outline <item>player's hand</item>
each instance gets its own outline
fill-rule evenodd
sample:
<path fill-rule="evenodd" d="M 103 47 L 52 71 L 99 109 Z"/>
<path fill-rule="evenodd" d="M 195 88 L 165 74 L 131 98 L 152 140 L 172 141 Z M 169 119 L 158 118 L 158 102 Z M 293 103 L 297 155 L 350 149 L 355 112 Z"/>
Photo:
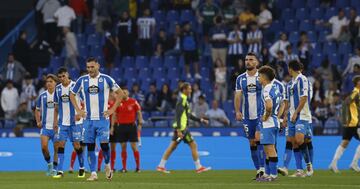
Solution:
<path fill-rule="evenodd" d="M 75 117 L 75 121 L 80 121 L 80 120 L 82 117 L 78 114 L 76 114 Z"/>
<path fill-rule="evenodd" d="M 241 121 L 243 118 L 243 114 L 240 112 L 236 112 L 236 120 Z"/>
<path fill-rule="evenodd" d="M 287 119 L 283 119 L 282 123 L 281 124 L 281 128 L 286 128 L 287 126 Z"/>
<path fill-rule="evenodd" d="M 137 131 L 141 131 L 142 127 L 142 122 L 139 122 L 138 125 L 137 129 L 139 130 Z"/>
<path fill-rule="evenodd" d="M 114 110 L 108 110 L 103 113 L 103 114 L 106 119 L 108 117 L 114 113 Z"/>
<path fill-rule="evenodd" d="M 86 118 L 86 112 L 84 110 L 80 110 L 77 115 L 83 118 Z"/>
<path fill-rule="evenodd" d="M 201 118 L 200 121 L 200 122 L 205 124 L 206 125 L 210 124 L 209 123 L 209 121 L 205 119 Z"/>
<path fill-rule="evenodd" d="M 43 128 L 42 127 L 41 122 L 37 122 L 37 124 L 36 124 L 39 129 Z"/>
<path fill-rule="evenodd" d="M 296 122 L 297 117 L 297 113 L 294 113 L 291 119 L 291 122 L 294 123 Z"/>
<path fill-rule="evenodd" d="M 113 135 L 114 133 L 114 129 L 113 125 L 110 129 L 110 135 Z"/>
<path fill-rule="evenodd" d="M 55 133 L 59 132 L 58 131 L 58 125 L 54 125 L 54 127 L 53 128 Z"/>
<path fill-rule="evenodd" d="M 181 139 L 183 138 L 183 133 L 179 130 L 177 130 L 177 134 L 178 138 L 182 138 Z"/>
<path fill-rule="evenodd" d="M 268 117 L 264 115 L 263 117 L 262 115 L 262 120 L 263 122 L 267 120 L 268 120 L 269 117 Z"/>

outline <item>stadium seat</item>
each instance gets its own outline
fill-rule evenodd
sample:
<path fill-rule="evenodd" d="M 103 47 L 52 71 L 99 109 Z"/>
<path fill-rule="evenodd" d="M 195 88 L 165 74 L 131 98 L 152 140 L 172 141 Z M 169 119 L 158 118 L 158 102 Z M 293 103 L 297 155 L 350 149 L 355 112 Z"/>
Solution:
<path fill-rule="evenodd" d="M 176 25 L 179 23 L 175 21 L 176 22 L 170 22 L 168 25 L 168 27 L 166 27 L 166 33 L 170 34 L 174 34 L 175 33 Z"/>
<path fill-rule="evenodd" d="M 166 56 L 165 59 L 164 63 L 166 68 L 177 67 L 177 58 L 173 56 Z"/>
<path fill-rule="evenodd" d="M 83 57 L 87 57 L 89 53 L 88 50 L 88 46 L 84 45 L 83 45 L 78 48 L 79 54 L 79 56 Z"/>
<path fill-rule="evenodd" d="M 312 7 L 319 7 L 320 3 L 320 1 L 318 0 L 307 0 L 307 2 L 306 6 L 311 8 Z"/>
<path fill-rule="evenodd" d="M 86 45 L 86 39 L 87 39 L 85 34 L 76 34 L 77 46 L 79 47 L 83 45 Z"/>
<path fill-rule="evenodd" d="M 298 42 L 300 37 L 300 36 L 299 32 L 295 31 L 293 32 L 291 32 L 289 36 L 289 42 L 293 44 Z"/>
<path fill-rule="evenodd" d="M 278 9 L 282 9 L 290 7 L 291 6 L 290 2 L 292 1 L 286 0 L 280 0 L 276 1 L 276 6 Z"/>
<path fill-rule="evenodd" d="M 331 33 L 329 31 L 325 30 L 321 32 L 318 33 L 320 33 L 318 39 L 319 42 L 326 42 L 327 41 L 326 36 L 327 36 Z"/>
<path fill-rule="evenodd" d="M 358 0 L 351 0 L 350 4 L 352 8 L 353 7 L 360 7 L 360 1 Z"/>
<path fill-rule="evenodd" d="M 293 13 L 295 13 L 293 9 L 289 8 L 285 8 L 281 13 L 281 16 L 282 20 L 286 20 L 293 19 L 295 14 Z"/>
<path fill-rule="evenodd" d="M 153 78 L 161 78 L 165 77 L 166 73 L 165 75 L 165 69 L 162 67 L 156 67 L 158 68 L 154 68 L 153 71 Z"/>
<path fill-rule="evenodd" d="M 337 49 L 336 43 L 334 42 L 325 42 L 323 48 L 323 53 L 324 53 L 328 55 L 335 53 L 336 53 Z"/>
<path fill-rule="evenodd" d="M 87 43 L 86 41 L 87 45 L 91 46 L 96 45 L 100 45 L 100 35 L 96 34 L 97 33 L 93 33 L 89 35 L 88 34 Z"/>
<path fill-rule="evenodd" d="M 338 52 L 340 55 L 344 55 L 349 54 L 352 50 L 351 44 L 347 42 L 342 42 L 344 43 L 340 43 L 338 48 Z"/>
<path fill-rule="evenodd" d="M 91 24 L 86 24 L 85 29 L 85 34 L 94 34 L 96 32 L 95 25 Z"/>
<path fill-rule="evenodd" d="M 351 6 L 350 5 L 350 0 L 336 0 L 336 4 L 335 4 L 337 8 L 342 8 Z"/>
<path fill-rule="evenodd" d="M 166 121 L 162 120 L 164 121 L 155 121 L 154 126 L 157 127 L 169 127 L 169 123 L 170 122 Z"/>
<path fill-rule="evenodd" d="M 148 58 L 144 56 L 137 56 L 135 60 L 135 65 L 137 69 L 138 69 L 142 68 L 147 67 L 149 66 L 148 62 Z"/>
<path fill-rule="evenodd" d="M 317 41 L 317 34 L 313 31 L 307 31 L 308 38 L 311 43 L 313 43 Z"/>
<path fill-rule="evenodd" d="M 90 51 L 89 55 L 94 57 L 103 56 L 102 47 L 99 45 L 94 45 L 90 47 Z"/>
<path fill-rule="evenodd" d="M 175 22 L 179 22 L 179 13 L 175 10 L 170 10 L 169 12 L 168 10 L 166 17 L 166 21 L 169 23 Z"/>
<path fill-rule="evenodd" d="M 336 53 L 331 53 L 333 54 L 328 54 L 328 59 L 329 59 L 331 64 L 338 66 L 341 66 L 341 62 L 340 55 L 339 55 Z"/>
<path fill-rule="evenodd" d="M 168 70 L 167 77 L 170 78 L 175 77 L 179 77 L 181 72 L 180 71 L 177 67 L 171 67 L 173 68 L 168 68 Z"/>
<path fill-rule="evenodd" d="M 142 116 L 144 121 L 147 121 L 149 119 L 150 115 L 150 113 L 145 111 L 142 111 Z"/>
<path fill-rule="evenodd" d="M 152 58 L 151 56 L 150 65 L 149 64 L 150 68 L 154 68 L 161 67 L 163 63 L 163 61 L 161 57 L 153 56 Z"/>
<path fill-rule="evenodd" d="M 153 0 L 151 1 L 150 2 L 150 9 L 153 11 L 158 10 L 158 6 L 160 2 L 158 1 L 160 0 Z"/>
<path fill-rule="evenodd" d="M 130 67 L 128 67 L 124 73 L 124 77 L 128 79 L 128 78 L 132 78 L 136 77 L 136 72 L 134 68 Z"/>
<path fill-rule="evenodd" d="M 160 78 L 158 76 L 155 80 L 156 84 L 156 86 L 161 87 L 165 84 L 169 83 L 168 82 L 168 80 L 164 78 Z"/>
<path fill-rule="evenodd" d="M 122 73 L 123 75 L 122 70 L 122 69 L 118 67 L 114 67 L 116 68 L 112 68 L 110 71 L 110 76 L 114 78 L 114 79 L 122 77 Z"/>
<path fill-rule="evenodd" d="M 292 8 L 304 8 L 306 6 L 305 1 L 306 0 L 292 0 Z"/>
<path fill-rule="evenodd" d="M 203 77 L 208 78 L 210 77 L 210 71 L 208 67 L 202 67 L 200 71 L 200 75 Z"/>
<path fill-rule="evenodd" d="M 110 72 L 109 72 L 108 68 L 104 67 L 100 67 L 99 69 L 100 73 L 102 73 L 108 75 L 109 75 Z"/>
<path fill-rule="evenodd" d="M 152 79 L 150 78 L 145 78 L 147 79 L 143 79 L 141 82 L 140 89 L 143 91 L 148 91 L 151 83 L 152 83 Z"/>
<path fill-rule="evenodd" d="M 59 67 L 64 66 L 64 58 L 58 56 L 55 56 L 51 57 L 50 61 L 49 66 L 52 72 L 56 72 Z"/>
<path fill-rule="evenodd" d="M 318 68 L 321 64 L 322 60 L 323 62 L 324 57 L 322 53 L 319 53 L 315 54 L 312 58 L 311 67 L 314 68 Z"/>
<path fill-rule="evenodd" d="M 195 21 L 194 15 L 193 14 L 191 10 L 183 10 L 181 11 L 180 22 L 182 23 L 187 21 L 191 21 L 191 22 Z"/>
<path fill-rule="evenodd" d="M 165 21 L 166 17 L 164 12 L 160 10 L 158 10 L 154 12 L 154 17 L 156 21 L 156 23 L 163 22 Z"/>
<path fill-rule="evenodd" d="M 306 8 L 298 8 L 297 10 L 296 8 L 296 13 L 295 17 L 299 20 L 301 21 L 302 20 L 309 19 L 310 15 L 309 14 L 309 10 Z"/>
<path fill-rule="evenodd" d="M 80 76 L 79 71 L 80 70 L 78 70 L 75 68 L 71 68 L 69 71 L 70 78 L 75 79 L 79 78 L 79 74 Z"/>
<path fill-rule="evenodd" d="M 314 25 L 312 21 L 308 20 L 302 20 L 300 23 L 299 30 L 302 31 L 307 31 L 314 30 Z"/>
<path fill-rule="evenodd" d="M 172 90 L 176 90 L 178 87 L 178 83 L 180 79 L 178 78 L 173 77 L 168 79 L 170 79 L 170 89 Z"/>
<path fill-rule="evenodd" d="M 333 16 L 337 15 L 338 11 L 338 9 L 334 7 L 331 7 L 327 9 L 326 10 L 324 18 L 326 21 L 328 20 Z"/>
<path fill-rule="evenodd" d="M 137 79 L 138 78 L 132 77 L 126 77 L 125 75 L 125 77 L 127 80 L 127 85 L 128 89 L 132 89 L 131 88 L 135 83 L 139 83 Z"/>
<path fill-rule="evenodd" d="M 298 22 L 296 20 L 290 19 L 292 20 L 285 20 L 285 31 L 289 32 L 293 31 L 297 31 L 298 29 Z"/>
<path fill-rule="evenodd" d="M 312 7 L 310 10 L 310 18 L 316 20 L 318 20 L 323 19 L 324 13 L 324 9 L 320 7 Z"/>
<path fill-rule="evenodd" d="M 139 77 L 140 78 L 146 78 L 151 76 L 151 70 L 148 68 L 144 67 L 144 68 L 139 69 L 139 75 L 138 73 Z"/>
<path fill-rule="evenodd" d="M 153 112 L 149 112 L 151 113 L 151 117 L 159 117 L 164 116 L 164 113 L 159 111 L 151 111 Z"/>
<path fill-rule="evenodd" d="M 125 57 L 123 57 L 121 65 L 121 67 L 126 68 L 130 67 L 134 68 L 135 66 L 134 62 L 134 58 L 129 56 Z"/>

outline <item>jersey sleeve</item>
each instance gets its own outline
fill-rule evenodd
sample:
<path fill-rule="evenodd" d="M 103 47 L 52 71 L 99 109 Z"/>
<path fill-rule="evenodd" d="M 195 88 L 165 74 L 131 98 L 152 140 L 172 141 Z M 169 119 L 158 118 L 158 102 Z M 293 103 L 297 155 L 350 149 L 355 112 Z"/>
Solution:
<path fill-rule="evenodd" d="M 134 99 L 134 104 L 136 105 L 134 105 L 136 112 L 140 111 L 141 110 L 141 106 L 140 105 L 137 101 L 137 100 Z"/>
<path fill-rule="evenodd" d="M 41 98 L 42 96 L 41 95 L 37 98 L 36 103 L 36 109 L 38 109 L 38 111 L 41 107 Z"/>
<path fill-rule="evenodd" d="M 113 78 L 109 77 L 105 77 L 106 79 L 107 84 L 108 82 L 109 87 L 112 91 L 116 91 L 120 88 Z"/>
<path fill-rule="evenodd" d="M 271 85 L 266 85 L 263 91 L 263 92 L 264 99 L 265 101 L 270 99 L 271 101 L 270 89 L 271 91 Z"/>
<path fill-rule="evenodd" d="M 236 85 L 235 90 L 238 91 L 242 91 L 241 81 L 241 77 L 237 77 L 236 81 Z"/>
<path fill-rule="evenodd" d="M 298 81 L 300 86 L 300 97 L 307 96 L 308 96 L 309 85 L 307 80 L 308 79 L 304 77 L 300 77 Z"/>
<path fill-rule="evenodd" d="M 82 88 L 82 78 L 79 78 L 75 83 L 75 85 L 71 88 L 71 92 L 74 94 L 78 94 Z"/>
<path fill-rule="evenodd" d="M 54 97 L 54 103 L 57 104 L 59 103 L 59 95 L 58 97 L 59 94 L 57 88 L 55 88 Z"/>

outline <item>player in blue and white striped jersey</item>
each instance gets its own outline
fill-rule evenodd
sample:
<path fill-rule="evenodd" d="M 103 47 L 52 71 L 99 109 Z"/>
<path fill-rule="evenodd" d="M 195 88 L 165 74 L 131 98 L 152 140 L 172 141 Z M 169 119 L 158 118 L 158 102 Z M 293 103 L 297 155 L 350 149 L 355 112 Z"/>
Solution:
<path fill-rule="evenodd" d="M 58 171 L 54 178 L 62 178 L 64 173 L 63 170 L 64 156 L 65 146 L 67 139 L 70 139 L 77 154 L 80 167 L 78 177 L 83 179 L 85 176 L 84 164 L 83 149 L 80 144 L 83 139 L 82 134 L 83 126 L 82 128 L 83 120 L 81 117 L 77 117 L 74 107 L 70 101 L 70 94 L 71 88 L 75 85 L 74 81 L 70 80 L 68 71 L 65 67 L 61 67 L 58 71 L 57 75 L 61 83 L 57 85 L 55 90 L 56 102 L 58 110 L 58 123 L 59 127 L 58 134 L 56 139 L 58 142 L 58 156 L 59 158 Z M 80 106 L 81 102 L 81 92 L 76 97 L 77 104 Z"/>
<path fill-rule="evenodd" d="M 282 101 L 283 95 L 280 91 L 280 85 L 277 83 L 275 83 L 275 70 L 268 66 L 264 66 L 259 69 L 259 82 L 263 85 L 262 99 L 263 105 L 261 110 L 262 116 L 260 131 L 260 142 L 264 147 L 266 155 L 265 173 L 262 177 L 258 178 L 258 181 L 274 181 L 277 177 L 277 169 L 278 157 L 275 145 L 277 144 L 277 138 L 280 126 L 280 123 L 278 119 L 278 115 Z"/>
<path fill-rule="evenodd" d="M 288 65 L 289 71 L 290 76 L 291 74 L 292 80 L 291 85 L 287 86 L 288 92 L 288 104 L 289 119 L 288 123 L 289 131 L 289 136 L 294 137 L 293 146 L 297 169 L 296 173 L 291 177 L 298 177 L 313 176 L 313 170 L 311 161 L 308 149 L 305 143 L 305 139 L 310 129 L 310 124 L 312 120 L 312 117 L 310 109 L 310 102 L 311 98 L 309 82 L 307 78 L 301 73 L 303 67 L 301 63 L 297 61 L 290 61 Z M 303 157 L 307 165 L 307 169 L 306 176 L 303 172 L 301 158 Z"/>
<path fill-rule="evenodd" d="M 89 58 L 86 63 L 88 74 L 81 77 L 77 80 L 74 86 L 71 90 L 70 99 L 75 108 L 78 116 L 85 118 L 83 123 L 84 133 L 84 141 L 87 145 L 89 163 L 91 171 L 91 176 L 86 180 L 92 181 L 97 180 L 95 148 L 96 137 L 100 141 L 101 149 L 102 149 L 105 162 L 105 170 L 107 179 L 111 180 L 113 174 L 110 167 L 109 136 L 109 132 L 110 124 L 109 117 L 116 109 L 120 105 L 120 100 L 124 94 L 123 92 L 114 79 L 107 75 L 100 73 L 99 70 L 100 66 L 96 58 Z M 108 110 L 109 95 L 111 90 L 115 92 L 119 95 L 114 106 Z M 84 103 L 85 107 L 83 111 L 79 106 L 76 100 L 75 95 L 83 92 L 84 98 Z"/>
<path fill-rule="evenodd" d="M 57 125 L 57 120 L 55 116 L 55 105 L 57 101 L 55 94 L 55 88 L 57 80 L 56 76 L 52 74 L 46 75 L 46 84 L 47 90 L 41 93 L 36 101 L 35 117 L 37 125 L 37 127 L 41 129 L 40 134 L 42 153 L 46 162 L 48 166 L 47 172 L 47 176 L 52 176 L 50 175 L 56 174 L 57 156 L 56 143 L 55 138 L 55 134 L 58 128 Z M 49 160 L 51 159 L 49 150 L 48 145 L 50 139 L 54 144 L 54 154 L 53 163 Z"/>
<path fill-rule="evenodd" d="M 261 102 L 261 95 L 262 87 L 258 79 L 257 65 L 259 64 L 257 57 L 254 53 L 248 53 L 245 58 L 245 63 L 247 71 L 237 77 L 236 82 L 236 89 L 234 100 L 234 104 L 236 115 L 236 119 L 239 121 L 243 120 L 244 129 L 246 136 L 249 140 L 252 160 L 257 171 L 257 177 L 261 176 L 264 172 L 264 158 L 263 147 L 260 143 L 259 123 L 261 116 L 260 110 L 262 105 Z"/>
<path fill-rule="evenodd" d="M 256 22 L 251 22 L 253 23 L 250 23 L 251 30 L 247 33 L 246 42 L 249 46 L 248 45 L 248 50 L 249 54 L 250 52 L 254 53 L 258 55 L 261 53 L 262 46 L 262 42 L 263 36 L 262 31 L 258 29 L 258 26 Z"/>

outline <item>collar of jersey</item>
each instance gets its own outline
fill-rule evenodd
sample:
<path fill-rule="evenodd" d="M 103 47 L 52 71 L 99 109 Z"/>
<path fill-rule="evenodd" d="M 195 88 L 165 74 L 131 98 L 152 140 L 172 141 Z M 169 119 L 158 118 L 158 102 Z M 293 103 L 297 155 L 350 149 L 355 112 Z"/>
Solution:
<path fill-rule="evenodd" d="M 250 76 L 246 70 L 246 76 L 249 77 L 258 77 L 258 72 L 257 70 L 254 76 Z"/>

